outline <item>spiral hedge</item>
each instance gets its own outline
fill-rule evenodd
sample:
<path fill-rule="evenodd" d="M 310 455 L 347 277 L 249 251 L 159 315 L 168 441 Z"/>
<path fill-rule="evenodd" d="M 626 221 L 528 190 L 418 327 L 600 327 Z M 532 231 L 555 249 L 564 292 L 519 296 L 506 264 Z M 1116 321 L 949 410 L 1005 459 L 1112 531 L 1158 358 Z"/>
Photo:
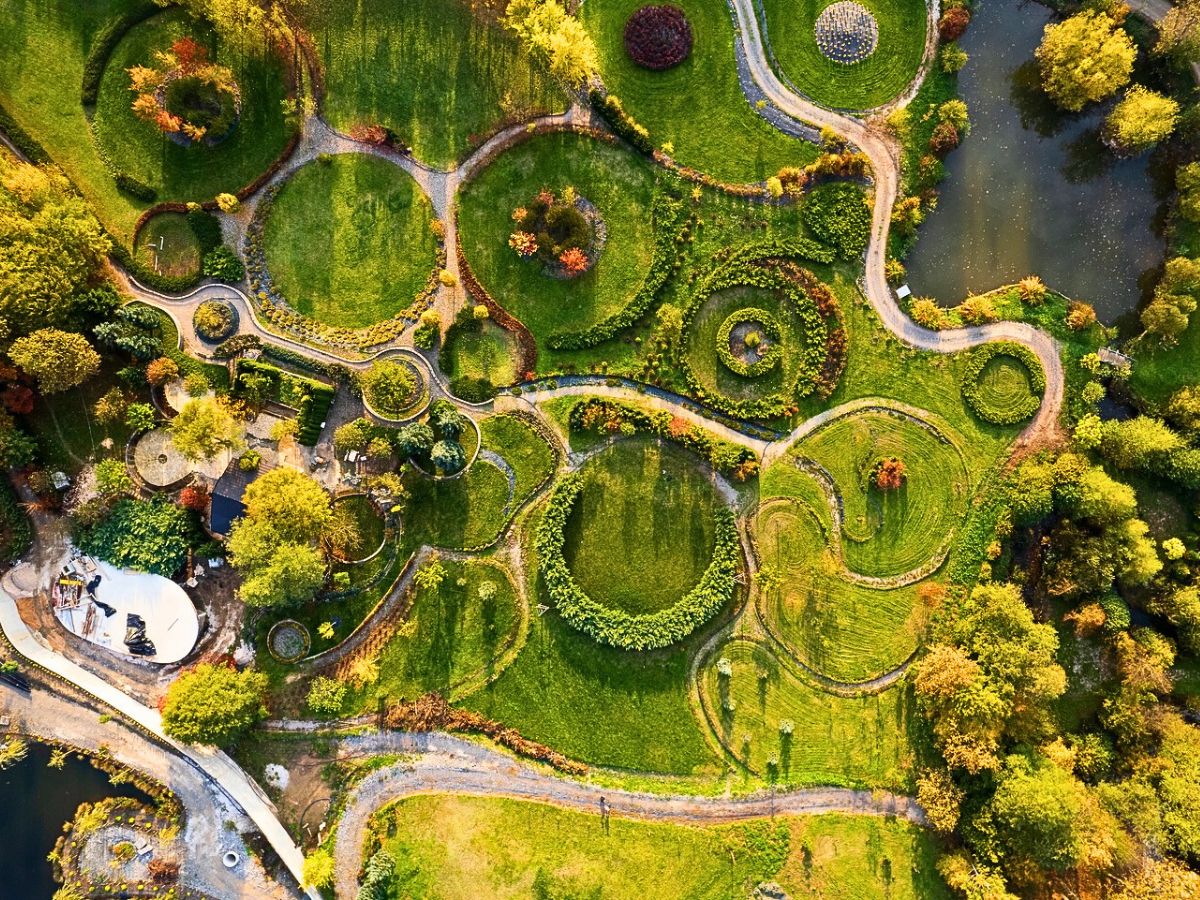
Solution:
<path fill-rule="evenodd" d="M 1046 385 L 1043 367 L 1034 353 L 1023 345 L 1013 342 L 1002 341 L 984 344 L 971 354 L 961 380 L 961 389 L 964 400 L 980 419 L 994 424 L 1007 425 L 1019 423 L 1034 415 L 1040 406 Z M 1003 357 L 1009 357 L 1020 363 L 1028 375 L 1030 391 L 996 396 L 981 379 L 989 363 Z"/>
<path fill-rule="evenodd" d="M 546 512 L 538 528 L 535 544 L 539 560 L 539 569 L 556 608 L 567 623 L 601 642 L 621 649 L 638 651 L 662 648 L 682 640 L 711 618 L 733 597 L 739 549 L 739 543 L 734 514 L 723 506 L 716 511 L 714 556 L 697 585 L 673 606 L 652 613 L 634 614 L 604 606 L 591 598 L 581 589 L 572 574 L 564 556 L 565 526 L 583 487 L 583 476 L 573 472 L 560 481 L 551 494 Z"/>
<path fill-rule="evenodd" d="M 777 318 L 770 312 L 761 308 L 747 307 L 735 311 L 726 318 L 718 330 L 717 339 L 717 352 L 722 363 L 733 372 L 744 377 L 752 378 L 764 374 L 779 364 L 782 357 L 782 328 Z M 746 323 L 759 325 L 770 341 L 756 362 L 748 363 L 737 358 L 733 353 L 731 347 L 731 339 L 733 328 Z"/>
<path fill-rule="evenodd" d="M 690 53 L 693 45 L 693 34 L 691 26 L 683 10 L 676 6 L 664 4 L 644 6 L 634 12 L 627 21 L 624 30 L 624 45 L 629 56 L 637 65 L 656 71 L 666 70 L 684 61 Z"/>

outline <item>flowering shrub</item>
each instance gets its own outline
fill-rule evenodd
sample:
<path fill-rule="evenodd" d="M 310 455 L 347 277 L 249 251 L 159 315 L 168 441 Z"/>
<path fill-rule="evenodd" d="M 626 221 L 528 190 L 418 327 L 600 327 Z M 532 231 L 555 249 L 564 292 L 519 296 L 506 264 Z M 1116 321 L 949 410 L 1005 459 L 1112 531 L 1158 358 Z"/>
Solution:
<path fill-rule="evenodd" d="M 520 258 L 525 259 L 529 259 L 536 255 L 538 251 L 537 239 L 535 235 L 529 232 L 523 231 L 516 231 L 510 235 L 508 243 L 509 247 L 515 251 Z"/>
<path fill-rule="evenodd" d="M 128 69 L 131 90 L 137 94 L 131 106 L 136 116 L 183 143 L 207 142 L 212 144 L 227 136 L 232 129 L 240 111 L 240 92 L 230 69 L 209 62 L 206 48 L 185 36 L 174 42 L 169 51 L 156 53 L 156 66 L 134 66 Z"/>
<path fill-rule="evenodd" d="M 557 196 L 547 189 L 542 189 L 528 206 L 515 208 L 512 217 L 519 227 L 509 237 L 509 245 L 523 260 L 539 256 L 545 262 L 550 273 L 569 278 L 578 276 L 589 269 L 594 262 L 603 243 L 604 231 L 590 204 L 580 199 L 573 188 L 568 186 Z"/>
<path fill-rule="evenodd" d="M 642 67 L 656 71 L 666 70 L 684 61 L 690 53 L 693 45 L 693 32 L 685 14 L 679 7 L 664 4 L 645 6 L 635 11 L 627 21 L 624 30 L 624 45 L 628 54 L 633 61 Z"/>
<path fill-rule="evenodd" d="M 565 251 L 559 256 L 559 260 L 564 270 L 569 276 L 573 277 L 586 271 L 589 265 L 588 258 L 581 249 L 573 247 Z"/>

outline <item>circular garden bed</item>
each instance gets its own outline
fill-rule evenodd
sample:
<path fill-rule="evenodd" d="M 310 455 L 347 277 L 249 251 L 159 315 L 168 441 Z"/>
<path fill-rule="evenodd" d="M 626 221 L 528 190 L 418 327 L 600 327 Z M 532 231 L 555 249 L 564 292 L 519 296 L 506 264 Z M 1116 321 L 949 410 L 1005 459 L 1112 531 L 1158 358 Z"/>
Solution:
<path fill-rule="evenodd" d="M 362 378 L 363 400 L 368 412 L 383 422 L 401 422 L 413 418 L 423 410 L 429 399 L 429 393 L 425 378 L 419 368 L 412 362 L 401 357 L 392 356 L 375 364 L 370 373 Z"/>
<path fill-rule="evenodd" d="M 740 376 L 753 378 L 766 373 L 779 364 L 782 354 L 782 328 L 774 315 L 766 310 L 749 307 L 737 310 L 729 315 L 718 330 L 717 339 L 717 351 L 719 359 L 729 369 Z"/>
<path fill-rule="evenodd" d="M 650 70 L 661 71 L 671 68 L 682 62 L 690 55 L 693 44 L 693 34 L 691 26 L 683 10 L 675 5 L 647 5 L 635 11 L 626 22 L 623 35 L 626 52 L 635 63 Z"/>
<path fill-rule="evenodd" d="M 1024 346 L 1013 342 L 993 342 L 984 345 L 972 352 L 962 376 L 961 387 L 963 397 L 969 407 L 983 420 L 994 424 L 1009 425 L 1024 421 L 1034 415 L 1040 407 L 1045 386 L 1045 377 L 1042 365 L 1034 353 Z"/>
<path fill-rule="evenodd" d="M 879 31 L 876 19 L 868 9 L 854 0 L 841 0 L 825 8 L 816 19 L 814 30 L 817 46 L 826 58 L 836 63 L 848 65 L 864 61 L 874 53 L 878 45 Z"/>
<path fill-rule="evenodd" d="M 238 313 L 231 303 L 218 300 L 208 300 L 199 305 L 193 315 L 193 326 L 198 336 L 211 343 L 218 343 L 228 338 L 236 331 L 239 321 Z"/>
<path fill-rule="evenodd" d="M 311 647 L 311 636 L 306 626 L 294 620 L 287 619 L 276 622 L 269 631 L 267 641 L 268 649 L 274 659 L 284 663 L 293 663 L 304 657 Z"/>
<path fill-rule="evenodd" d="M 590 270 L 596 263 L 605 244 L 607 232 L 596 206 L 568 186 L 557 195 L 547 189 L 541 190 L 527 205 L 515 208 L 512 215 L 516 230 L 509 236 L 509 245 L 521 259 L 539 258 L 542 262 L 544 274 L 557 279 L 575 278 Z"/>
<path fill-rule="evenodd" d="M 134 257 L 146 267 L 164 276 L 190 278 L 198 276 L 201 270 L 201 249 L 199 241 L 185 214 L 176 212 L 164 212 L 153 216 L 146 221 L 138 231 L 134 240 Z"/>

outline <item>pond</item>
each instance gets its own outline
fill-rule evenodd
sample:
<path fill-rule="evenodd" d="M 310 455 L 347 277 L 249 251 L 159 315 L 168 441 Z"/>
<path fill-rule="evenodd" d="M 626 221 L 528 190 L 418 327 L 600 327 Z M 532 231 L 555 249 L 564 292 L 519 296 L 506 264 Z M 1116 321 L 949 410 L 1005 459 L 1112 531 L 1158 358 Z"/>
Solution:
<path fill-rule="evenodd" d="M 0 872 L 0 897 L 4 900 L 49 900 L 57 888 L 46 856 L 52 850 L 64 824 L 71 819 L 80 803 L 97 801 L 112 796 L 146 797 L 130 785 L 112 786 L 107 775 L 85 761 L 72 757 L 61 770 L 48 768 L 50 749 L 31 741 L 26 759 L 0 773 Z"/>
<path fill-rule="evenodd" d="M 1139 305 L 1139 276 L 1162 263 L 1163 243 L 1151 228 L 1159 204 L 1154 194 L 1148 155 L 1118 161 L 1099 143 L 1098 130 L 1108 106 L 1097 104 L 1074 116 L 1054 109 L 1040 89 L 1033 54 L 1053 13 L 1043 5 L 1019 0 L 986 0 L 976 6 L 975 18 L 961 44 L 971 57 L 960 77 L 960 91 L 970 110 L 972 133 L 949 158 L 937 210 L 928 217 L 907 263 L 912 292 L 954 306 L 971 291 L 982 292 L 1033 273 L 1067 296 L 1092 303 L 1107 324 Z"/>

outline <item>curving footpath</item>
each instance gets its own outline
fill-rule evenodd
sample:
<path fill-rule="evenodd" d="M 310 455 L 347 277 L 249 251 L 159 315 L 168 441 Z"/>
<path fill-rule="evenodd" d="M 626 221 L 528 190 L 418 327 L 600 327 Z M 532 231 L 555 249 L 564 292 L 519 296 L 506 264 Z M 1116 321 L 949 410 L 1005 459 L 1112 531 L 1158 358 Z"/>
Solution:
<path fill-rule="evenodd" d="M 834 813 L 898 816 L 918 824 L 925 824 L 925 814 L 913 799 L 884 792 L 828 788 L 755 795 L 738 799 L 655 795 L 618 790 L 548 775 L 502 754 L 464 740 L 437 733 L 423 734 L 395 732 L 349 737 L 342 746 L 353 752 L 371 754 L 394 753 L 417 755 L 414 761 L 375 771 L 360 782 L 347 799 L 346 810 L 338 826 L 335 847 L 338 897 L 352 897 L 357 889 L 357 879 L 371 816 L 382 806 L 407 797 L 424 794 L 451 794 L 531 801 L 600 814 L 602 797 L 605 812 L 628 818 L 689 824 L 713 824 L 785 814 L 794 815 Z"/>

